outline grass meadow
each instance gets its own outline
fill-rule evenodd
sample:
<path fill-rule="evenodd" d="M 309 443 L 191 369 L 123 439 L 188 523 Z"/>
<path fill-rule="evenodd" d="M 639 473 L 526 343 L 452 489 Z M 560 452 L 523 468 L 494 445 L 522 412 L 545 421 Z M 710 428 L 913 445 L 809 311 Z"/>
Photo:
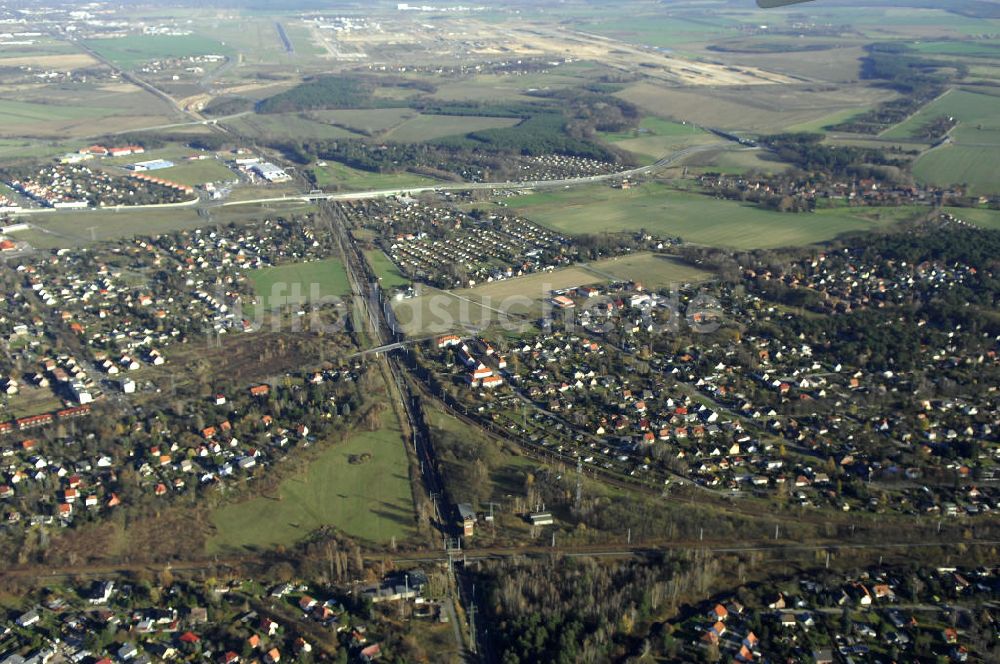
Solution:
<path fill-rule="evenodd" d="M 360 136 L 341 127 L 311 119 L 306 113 L 281 113 L 279 114 L 252 114 L 226 120 L 223 124 L 238 133 L 248 136 L 275 139 L 314 139 L 321 140 L 343 138 L 356 138 Z"/>
<path fill-rule="evenodd" d="M 772 212 L 753 206 L 675 190 L 661 184 L 655 183 L 624 191 L 602 186 L 528 195 L 510 200 L 510 207 L 530 219 L 564 233 L 574 234 L 645 230 L 654 233 L 677 236 L 690 243 L 742 249 L 805 245 L 832 239 L 846 232 L 870 230 L 886 226 L 893 221 L 920 213 L 920 209 L 898 208 L 874 210 L 849 208 L 834 208 L 809 214 L 796 214 Z"/>
<path fill-rule="evenodd" d="M 1000 125 L 1000 97 L 957 89 L 952 89 L 934 101 L 928 104 L 905 121 L 894 126 L 880 135 L 884 138 L 909 138 L 927 122 L 939 116 L 950 116 L 955 118 L 961 123 Z"/>
<path fill-rule="evenodd" d="M 982 208 L 955 208 L 949 207 L 943 209 L 946 211 L 965 221 L 985 229 L 996 230 L 1000 230 L 1000 210 L 994 210 Z"/>
<path fill-rule="evenodd" d="M 483 329 L 505 322 L 515 326 L 534 323 L 543 312 L 543 302 L 550 296 L 552 291 L 607 281 L 606 277 L 579 265 L 556 270 L 519 277 L 452 291 L 423 288 L 422 295 L 396 303 L 392 306 L 399 323 L 408 335 L 421 336 L 453 331 L 463 331 Z"/>
<path fill-rule="evenodd" d="M 409 108 L 379 108 L 375 109 L 324 110 L 310 111 L 309 116 L 321 122 L 338 125 L 362 134 L 374 134 L 386 131 L 398 126 L 407 120 L 417 117 L 420 113 Z"/>
<path fill-rule="evenodd" d="M 701 151 L 690 155 L 683 160 L 682 164 L 690 170 L 697 172 L 716 172 L 726 174 L 742 174 L 752 171 L 758 171 L 764 173 L 776 173 L 785 171 L 791 168 L 790 164 L 775 160 L 768 151 L 757 149 L 732 149 L 732 145 L 725 145 L 717 149 Z"/>
<path fill-rule="evenodd" d="M 365 251 L 366 258 L 378 278 L 383 289 L 390 289 L 403 288 L 410 285 L 410 280 L 403 275 L 392 261 L 380 250 L 373 250 Z"/>
<path fill-rule="evenodd" d="M 346 272 L 341 261 L 335 258 L 290 264 L 254 270 L 249 273 L 257 296 L 261 298 L 264 309 L 271 310 L 286 305 L 294 306 L 306 304 L 313 295 L 313 284 L 319 288 L 316 294 L 319 298 L 333 296 L 342 297 L 350 294 L 350 286 Z"/>
<path fill-rule="evenodd" d="M 903 122 L 882 133 L 883 138 L 910 138 L 925 124 L 936 117 L 947 116 L 954 117 L 959 123 L 951 132 L 951 140 L 948 144 L 926 151 L 913 164 L 913 173 L 919 181 L 938 185 L 967 184 L 972 194 L 990 194 L 1000 192 L 1000 96 L 969 91 L 962 89 L 952 89 Z"/>
<path fill-rule="evenodd" d="M 691 88 L 676 88 L 644 81 L 629 85 L 615 95 L 635 104 L 650 115 L 735 131 L 768 133 L 784 131 L 795 125 L 827 124 L 846 113 L 857 113 L 896 95 L 887 91 L 855 85 L 826 86 L 821 89 L 807 89 L 795 87 L 754 86 L 761 89 Z"/>
<path fill-rule="evenodd" d="M 121 67 L 132 68 L 155 59 L 210 55 L 222 55 L 229 56 L 235 54 L 233 49 L 214 39 L 201 35 L 193 34 L 184 36 L 164 35 L 129 35 L 121 38 L 91 40 L 86 42 L 87 47 Z"/>
<path fill-rule="evenodd" d="M 210 182 L 231 181 L 237 179 L 237 175 L 213 154 L 182 146 L 172 144 L 167 147 L 151 150 L 141 155 L 106 159 L 94 163 L 101 165 L 111 165 L 121 167 L 135 163 L 158 159 L 170 160 L 175 166 L 151 172 L 151 175 L 184 185 L 195 186 Z M 188 159 L 193 156 L 206 157 L 202 159 Z"/>
<path fill-rule="evenodd" d="M 229 181 L 236 180 L 237 176 L 227 166 L 217 159 L 211 158 L 207 159 L 175 162 L 176 166 L 156 172 L 152 175 L 180 184 L 191 186 L 196 186 L 211 182 Z"/>
<path fill-rule="evenodd" d="M 352 168 L 338 162 L 323 162 L 323 166 L 317 165 L 313 166 L 312 170 L 316 178 L 317 185 L 322 188 L 336 187 L 345 190 L 367 190 L 390 189 L 408 187 L 416 187 L 435 184 L 437 180 L 410 173 L 389 173 L 383 174 L 370 172 Z"/>
<path fill-rule="evenodd" d="M 702 281 L 710 277 L 711 273 L 707 272 L 668 256 L 650 253 L 641 253 L 607 259 L 590 264 L 591 268 L 602 274 L 610 275 L 622 281 L 634 281 L 642 283 L 647 288 L 669 287 L 673 284 L 688 283 Z"/>
<path fill-rule="evenodd" d="M 350 436 L 346 441 L 332 444 L 307 462 L 305 469 L 284 480 L 280 485 L 276 496 L 259 496 L 243 502 L 226 505 L 214 511 L 211 519 L 216 531 L 206 546 L 209 552 L 290 545 L 320 527 L 331 526 L 351 537 L 377 544 L 387 543 L 394 537 L 400 542 L 415 533 L 414 513 L 408 473 L 408 462 L 398 425 L 394 422 L 376 431 L 361 431 Z M 372 459 L 365 463 L 350 463 L 351 457 L 369 453 Z"/>
<path fill-rule="evenodd" d="M 961 184 L 969 185 L 969 193 L 980 195 L 991 194 L 1000 192 L 1000 146 L 970 146 L 957 144 L 943 146 L 927 152 L 916 161 L 913 167 L 913 173 L 919 181 L 940 185 Z"/>
<path fill-rule="evenodd" d="M 126 208 L 120 209 L 76 211 L 49 211 L 24 218 L 33 225 L 29 230 L 18 233 L 18 239 L 27 241 L 35 248 L 46 249 L 83 246 L 94 242 L 200 228 L 217 224 L 242 224 L 257 221 L 270 213 L 265 210 L 278 209 L 284 213 L 296 213 L 305 214 L 316 211 L 316 205 L 296 201 L 287 205 L 269 207 L 253 206 L 214 207 L 208 216 L 200 216 L 196 207 L 183 207 L 159 209 Z"/>
<path fill-rule="evenodd" d="M 690 146 L 717 140 L 713 135 L 694 125 L 674 122 L 648 115 L 641 120 L 638 129 L 629 131 L 599 134 L 603 139 L 620 148 L 646 158 L 647 162 L 651 163 L 671 152 Z"/>
<path fill-rule="evenodd" d="M 68 105 L 47 104 L 12 100 L 0 100 L 0 124 L 6 127 L 26 128 L 39 123 L 43 124 L 56 122 L 80 120 L 113 114 L 116 110 L 108 107 L 83 107 Z"/>
<path fill-rule="evenodd" d="M 457 136 L 488 129 L 513 127 L 522 121 L 518 118 L 463 116 L 435 115 L 419 115 L 401 123 L 384 134 L 383 138 L 397 142 L 410 143 L 430 141 L 449 136 Z"/>

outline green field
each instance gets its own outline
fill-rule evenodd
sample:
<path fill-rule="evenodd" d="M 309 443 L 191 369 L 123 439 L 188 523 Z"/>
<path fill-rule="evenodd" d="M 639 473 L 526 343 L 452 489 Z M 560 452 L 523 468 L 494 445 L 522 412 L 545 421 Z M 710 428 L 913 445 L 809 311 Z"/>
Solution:
<path fill-rule="evenodd" d="M 79 54 L 79 50 L 73 45 L 67 42 L 51 38 L 36 38 L 34 44 L 0 45 L 0 59 L 9 58 L 34 57 L 52 55 Z"/>
<path fill-rule="evenodd" d="M 442 474 L 448 490 L 456 501 L 473 503 L 474 508 L 488 511 L 487 501 L 496 502 L 498 507 L 513 495 L 522 495 L 524 490 L 524 475 L 538 468 L 538 464 L 527 457 L 514 455 L 508 450 L 499 446 L 482 431 L 468 426 L 433 403 L 428 403 L 425 412 L 427 423 L 435 440 L 447 436 L 458 449 L 451 449 L 448 454 L 440 454 L 441 462 L 444 467 Z M 502 527 L 527 529 L 527 524 L 518 516 L 508 513 L 496 516 Z M 477 475 L 476 458 L 482 460 L 487 472 Z M 483 537 L 491 529 L 485 528 L 477 532 Z"/>
<path fill-rule="evenodd" d="M 538 72 L 517 76 L 497 74 L 482 74 L 459 80 L 447 80 L 442 81 L 440 77 L 426 76 L 425 80 L 435 83 L 437 91 L 432 95 L 434 99 L 442 101 L 467 101 L 491 103 L 495 104 L 513 101 L 537 101 L 537 97 L 533 97 L 526 93 L 532 90 L 547 89 L 557 89 L 577 86 L 599 77 L 608 70 L 600 64 L 593 61 L 578 61 L 553 67 L 545 72 Z"/>
<path fill-rule="evenodd" d="M 526 324 L 530 327 L 543 313 L 543 303 L 555 290 L 608 281 L 607 277 L 578 265 L 519 277 L 452 291 L 444 291 L 432 288 L 422 288 L 423 295 L 392 304 L 398 321 L 408 335 L 417 336 L 436 334 L 452 331 L 465 331 L 508 324 L 515 328 Z"/>
<path fill-rule="evenodd" d="M 214 210 L 208 219 L 198 214 L 198 210 L 194 206 L 168 209 L 125 209 L 107 210 L 95 209 L 67 215 L 56 211 L 31 216 L 32 229 L 18 234 L 18 238 L 29 242 L 33 247 L 44 249 L 81 246 L 99 241 L 199 228 L 214 223 L 243 223 L 260 219 L 260 208 L 221 208 Z M 314 206 L 302 205 L 296 211 L 311 211 Z"/>
<path fill-rule="evenodd" d="M 14 396 L 5 397 L 4 403 L 0 407 L 0 418 L 6 421 L 12 418 L 18 418 L 52 411 L 63 407 L 63 401 L 50 390 L 42 388 L 26 388 Z M 20 350 L 17 344 L 12 344 L 12 350 Z"/>
<path fill-rule="evenodd" d="M 190 186 L 195 186 L 211 182 L 229 181 L 236 180 L 237 176 L 219 160 L 212 158 L 202 160 L 178 161 L 174 167 L 155 172 L 152 175 L 177 183 Z"/>
<path fill-rule="evenodd" d="M 829 115 L 812 121 L 801 123 L 788 127 L 786 131 L 793 132 L 823 132 L 827 127 L 845 122 L 869 109 L 865 108 L 851 109 L 846 109 L 834 112 Z"/>
<path fill-rule="evenodd" d="M 293 45 L 296 57 L 304 55 L 311 57 L 323 56 L 328 54 L 327 50 L 315 42 L 308 27 L 299 24 L 289 23 L 285 23 L 285 27 L 286 33 Z"/>
<path fill-rule="evenodd" d="M 460 101 L 481 102 L 485 104 L 499 104 L 512 101 L 536 101 L 536 99 L 526 94 L 525 89 L 519 82 L 519 77 L 505 77 L 505 81 L 494 77 L 482 76 L 455 82 L 446 82 L 438 86 L 433 98 L 442 101 Z"/>
<path fill-rule="evenodd" d="M 421 289 L 423 295 L 398 302 L 393 302 L 392 307 L 398 323 L 409 337 L 417 337 L 464 330 L 472 323 L 473 327 L 479 329 L 491 326 L 496 323 L 496 316 L 476 302 L 462 299 L 446 291 L 426 287 Z"/>
<path fill-rule="evenodd" d="M 261 298 L 265 308 L 271 310 L 285 305 L 300 306 L 317 298 L 324 298 L 333 296 L 342 297 L 350 294 L 350 287 L 344 267 L 339 259 L 332 258 L 323 260 L 304 262 L 254 270 L 249 273 L 257 296 Z"/>
<path fill-rule="evenodd" d="M 0 100 L 0 126 L 23 126 L 44 123 L 93 118 L 114 114 L 116 109 L 103 107 L 85 107 L 37 103 L 9 100 Z"/>
<path fill-rule="evenodd" d="M 677 15 L 667 17 L 659 13 L 651 15 L 623 17 L 619 16 L 611 19 L 595 21 L 582 27 L 585 31 L 597 33 L 639 45 L 669 48 L 688 43 L 708 41 L 734 34 L 737 23 L 731 19 L 720 17 L 705 18 L 701 17 L 695 20 L 689 20 Z"/>
<path fill-rule="evenodd" d="M 401 542 L 415 532 L 412 496 L 408 475 L 408 463 L 399 428 L 394 423 L 377 431 L 356 433 L 343 443 L 336 443 L 308 462 L 308 468 L 280 483 L 277 497 L 257 497 L 247 501 L 223 506 L 211 515 L 216 531 L 206 546 L 209 552 L 248 548 L 267 548 L 279 544 L 290 545 L 322 526 L 332 526 L 349 536 L 377 544 L 387 543 L 394 537 Z M 370 453 L 372 459 L 365 463 L 350 464 L 350 457 Z"/>
<path fill-rule="evenodd" d="M 959 15 L 943 9 L 927 9 L 912 7 L 882 7 L 873 5 L 865 7 L 857 6 L 824 8 L 824 14 L 829 21 L 839 24 L 853 24 L 866 34 L 874 36 L 891 35 L 897 37 L 902 34 L 920 35 L 922 27 L 930 36 L 939 38 L 945 31 L 952 31 L 957 34 L 982 34 L 984 30 L 984 20 Z"/>
<path fill-rule="evenodd" d="M 648 158 L 650 163 L 672 152 L 689 146 L 718 140 L 712 135 L 694 125 L 674 122 L 651 116 L 641 119 L 638 129 L 624 132 L 599 134 L 602 138 L 618 147 Z"/>
<path fill-rule="evenodd" d="M 383 137 L 388 140 L 407 143 L 429 141 L 447 136 L 464 135 L 469 133 L 488 129 L 513 127 L 522 121 L 518 118 L 509 118 L 465 116 L 431 115 L 420 115 L 402 123 L 388 131 Z"/>
<path fill-rule="evenodd" d="M 836 208 L 809 214 L 793 214 L 773 212 L 734 202 L 719 200 L 698 194 L 678 191 L 661 184 L 650 184 L 626 191 L 602 187 L 583 188 L 552 193 L 539 193 L 512 199 L 508 205 L 528 218 L 562 232 L 571 234 L 645 230 L 649 232 L 679 236 L 686 242 L 743 249 L 804 245 L 832 239 L 842 233 L 874 229 L 920 211 L 910 208 L 872 209 Z"/>
<path fill-rule="evenodd" d="M 352 168 L 338 162 L 323 162 L 323 166 L 317 165 L 312 168 L 318 186 L 322 188 L 337 187 L 341 189 L 350 191 L 388 189 L 427 186 L 431 186 L 439 182 L 433 179 L 410 173 L 391 173 L 383 174 L 370 172 Z"/>
<path fill-rule="evenodd" d="M 285 52 L 272 20 L 263 20 L 231 15 L 224 20 L 212 19 L 204 20 L 198 27 L 205 33 L 211 35 L 240 53 L 247 64 L 272 63 L 280 62 Z"/>
<path fill-rule="evenodd" d="M 971 146 L 979 146 L 1000 148 L 1000 118 L 973 124 L 969 123 L 957 125 L 951 134 L 955 144 Z"/>
<path fill-rule="evenodd" d="M 916 161 L 913 167 L 913 173 L 919 181 L 945 186 L 953 184 L 968 184 L 970 194 L 981 195 L 1000 193 L 1000 146 L 987 147 L 983 146 L 946 145 L 927 152 Z"/>
<path fill-rule="evenodd" d="M 931 41 L 913 45 L 916 50 L 926 54 L 941 54 L 946 55 L 1000 57 L 1000 44 L 995 41 Z"/>
<path fill-rule="evenodd" d="M 703 126 L 738 131 L 769 133 L 784 131 L 792 126 L 819 123 L 828 124 L 831 119 L 846 113 L 857 113 L 897 95 L 888 91 L 856 85 L 833 85 L 811 88 L 780 88 L 776 90 L 773 86 L 752 86 L 732 88 L 707 86 L 682 88 L 641 80 L 626 87 L 615 95 L 638 106 L 647 114 L 679 121 L 685 121 Z"/>
<path fill-rule="evenodd" d="M 136 128 L 168 123 L 172 112 L 164 101 L 139 87 L 123 83 L 105 85 L 84 85 L 64 86 L 48 85 L 34 92 L 30 99 L 11 99 L 15 90 L 0 102 L 0 136 L 15 139 L 44 136 L 49 141 L 61 143 L 76 138 L 97 136 L 104 132 L 120 132 Z"/>
<path fill-rule="evenodd" d="M 286 17 L 276 16 L 263 18 L 254 16 L 249 12 L 240 12 L 239 14 L 231 13 L 224 17 L 212 16 L 203 16 L 199 23 L 199 30 L 204 34 L 208 34 L 240 53 L 244 62 L 250 65 L 272 65 L 293 61 L 298 67 L 318 55 L 326 54 L 325 49 L 319 49 L 310 38 L 310 32 L 306 26 L 293 21 L 282 20 Z M 294 54 L 287 54 L 275 26 L 275 20 L 281 20 L 286 32 L 294 47 Z"/>
<path fill-rule="evenodd" d="M 540 300 L 550 296 L 552 290 L 570 288 L 605 280 L 580 266 L 571 266 L 554 270 L 536 273 L 514 278 L 481 284 L 471 288 L 457 290 L 453 293 L 463 297 L 468 297 L 495 307 L 507 297 L 526 296 L 535 300 Z"/>
<path fill-rule="evenodd" d="M 28 139 L 4 138 L 0 140 L 0 157 L 47 157 L 64 152 L 69 151 L 71 148 L 65 145 L 61 145 L 51 142 L 46 142 Z"/>
<path fill-rule="evenodd" d="M 222 55 L 231 56 L 234 52 L 232 48 L 216 40 L 200 35 L 172 36 L 163 35 L 131 35 L 119 38 L 90 40 L 86 42 L 86 46 L 105 58 L 124 68 L 132 68 L 149 61 L 158 59 L 210 55 Z"/>
<path fill-rule="evenodd" d="M 960 123 L 985 124 L 1000 128 L 1000 97 L 957 89 L 953 89 L 924 107 L 917 113 L 905 121 L 892 127 L 880 136 L 886 138 L 909 138 L 921 127 L 934 118 L 942 116 L 950 116 L 956 118 Z"/>
<path fill-rule="evenodd" d="M 282 114 L 253 114 L 227 120 L 223 123 L 234 131 L 245 136 L 269 139 L 315 139 L 356 138 L 360 136 L 341 127 L 314 120 L 304 113 L 284 113 Z"/>
<path fill-rule="evenodd" d="M 910 136 L 924 124 L 935 117 L 948 116 L 956 118 L 959 124 L 951 131 L 952 143 L 925 152 L 913 165 L 913 173 L 919 181 L 938 185 L 967 184 L 973 194 L 990 194 L 1000 192 L 1000 96 L 971 92 L 955 88 L 923 108 L 915 115 L 884 133 L 882 137 L 901 138 Z"/>
<path fill-rule="evenodd" d="M 380 284 L 383 289 L 391 289 L 404 288 L 410 285 L 410 280 L 405 277 L 398 269 L 394 263 L 380 250 L 370 250 L 365 252 L 365 256 L 379 280 Z"/>
<path fill-rule="evenodd" d="M 603 74 L 611 72 L 598 62 L 592 60 L 560 64 L 545 71 L 527 73 L 513 77 L 502 74 L 481 74 L 473 78 L 475 82 L 481 84 L 495 84 L 503 86 L 514 84 L 521 90 L 540 89 L 544 88 L 553 89 L 575 87 L 592 80 L 600 78 Z"/>
<path fill-rule="evenodd" d="M 995 210 L 980 208 L 961 208 L 947 207 L 943 210 L 952 214 L 960 219 L 985 229 L 1000 230 L 1000 210 Z"/>
<path fill-rule="evenodd" d="M 343 126 L 349 130 L 367 134 L 376 134 L 393 128 L 407 120 L 419 116 L 418 112 L 408 108 L 378 108 L 376 109 L 350 110 L 325 110 L 311 111 L 308 116 L 322 122 Z"/>
<path fill-rule="evenodd" d="M 777 36 L 758 36 L 717 42 L 713 45 L 725 50 L 706 50 L 712 58 L 737 67 L 755 67 L 796 77 L 841 83 L 858 80 L 859 59 L 865 56 L 861 43 L 842 42 L 834 43 L 819 35 L 804 35 L 793 39 L 782 38 Z"/>
<path fill-rule="evenodd" d="M 100 160 L 100 165 L 109 164 L 121 167 L 135 163 L 157 159 L 169 160 L 176 165 L 172 167 L 151 172 L 150 175 L 188 186 L 195 186 L 211 182 L 232 181 L 237 179 L 237 175 L 213 154 L 177 145 L 168 145 L 167 147 L 151 150 L 141 155 Z M 204 159 L 188 159 L 194 156 L 204 156 Z"/>
<path fill-rule="evenodd" d="M 638 281 L 648 288 L 668 287 L 675 284 L 701 281 L 709 277 L 710 273 L 667 256 L 647 253 L 607 259 L 593 263 L 591 267 L 601 273 L 613 275 L 616 279 Z"/>
<path fill-rule="evenodd" d="M 93 242 L 134 236 L 139 234 L 169 232 L 174 230 L 191 229 L 205 226 L 205 219 L 198 216 L 194 207 L 173 209 L 145 210 L 141 214 L 127 210 L 90 210 L 70 215 L 55 212 L 34 215 L 30 218 L 33 229 L 18 234 L 18 239 L 23 239 L 36 248 L 45 249 L 82 246 Z"/>
<path fill-rule="evenodd" d="M 695 153 L 685 158 L 682 163 L 686 167 L 694 171 L 707 172 L 717 172 L 725 174 L 742 174 L 752 171 L 756 171 L 764 173 L 777 173 L 790 169 L 791 165 L 777 160 L 769 151 L 755 149 L 733 149 L 733 144 L 727 144 L 716 150 L 708 150 Z"/>

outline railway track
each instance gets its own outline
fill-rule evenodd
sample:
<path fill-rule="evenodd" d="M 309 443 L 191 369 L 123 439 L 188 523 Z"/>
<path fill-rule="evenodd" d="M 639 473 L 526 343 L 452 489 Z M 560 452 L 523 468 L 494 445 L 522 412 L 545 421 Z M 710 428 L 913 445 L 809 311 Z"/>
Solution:
<path fill-rule="evenodd" d="M 415 456 L 423 486 L 427 496 L 446 496 L 446 487 L 438 467 L 419 399 L 406 379 L 405 372 L 398 362 L 384 354 L 378 354 L 377 358 L 389 389 L 402 409 L 410 445 L 409 452 Z M 352 290 L 359 308 L 363 310 L 369 334 L 377 347 L 388 346 L 400 340 L 387 319 L 382 308 L 377 283 L 349 234 L 343 217 L 332 203 L 325 203 L 322 208 L 331 225 L 331 232 L 336 234 Z M 457 535 L 457 521 L 451 511 L 451 501 L 434 502 L 438 520 L 437 526 L 443 535 L 453 537 Z"/>
<path fill-rule="evenodd" d="M 926 538 L 916 541 L 868 541 L 846 542 L 840 538 L 829 538 L 809 543 L 789 541 L 741 538 L 740 543 L 727 539 L 704 539 L 654 540 L 631 543 L 623 542 L 557 546 L 533 545 L 510 547 L 473 547 L 452 555 L 451 560 L 480 561 L 524 557 L 553 556 L 607 558 L 616 557 L 649 557 L 671 552 L 697 551 L 708 554 L 729 555 L 744 553 L 771 553 L 783 555 L 793 553 L 866 551 L 888 553 L 904 553 L 910 549 L 947 549 L 977 546 L 1000 547 L 1000 539 L 958 540 L 952 537 L 930 542 Z M 0 572 L 0 579 L 20 578 L 41 581 L 65 578 L 110 576 L 144 572 L 154 572 L 167 568 L 176 573 L 196 573 L 274 564 L 281 556 L 268 557 L 257 554 L 152 562 L 111 562 L 57 566 L 39 564 L 8 567 Z M 367 561 L 403 564 L 447 563 L 450 555 L 442 548 L 404 551 L 370 551 L 361 555 Z"/>

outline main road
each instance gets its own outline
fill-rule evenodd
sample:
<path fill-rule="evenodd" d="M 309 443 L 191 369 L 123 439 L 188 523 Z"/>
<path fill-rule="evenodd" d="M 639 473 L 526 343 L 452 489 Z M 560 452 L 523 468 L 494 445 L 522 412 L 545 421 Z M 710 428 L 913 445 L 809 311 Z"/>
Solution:
<path fill-rule="evenodd" d="M 731 145 L 730 143 L 720 141 L 686 148 L 672 153 L 649 165 L 606 174 L 551 180 L 515 181 L 468 183 L 453 183 L 415 187 L 351 192 L 331 193 L 320 191 L 282 196 L 221 202 L 214 205 L 222 207 L 295 201 L 294 202 L 339 201 L 360 200 L 402 195 L 412 195 L 430 192 L 456 192 L 482 190 L 511 189 L 536 189 L 569 187 L 622 179 L 650 174 L 673 165 L 690 155 Z"/>
<path fill-rule="evenodd" d="M 732 143 L 720 141 L 686 148 L 672 153 L 649 165 L 605 174 L 553 180 L 513 181 L 469 183 L 446 183 L 417 187 L 330 193 L 318 190 L 305 193 L 232 201 L 207 202 L 191 201 L 183 204 L 204 209 L 287 202 L 306 203 L 325 201 L 345 201 L 375 199 L 395 196 L 414 195 L 431 192 L 453 192 L 506 189 L 513 190 L 566 188 L 647 175 L 676 164 L 687 157 L 697 153 L 728 147 L 735 149 L 750 150 L 755 148 L 732 148 Z M 12 216 L 81 213 L 78 209 L 26 208 L 12 213 Z M 122 215 L 162 207 L 162 205 L 105 207 Z M 217 121 L 200 119 L 195 121 L 164 126 L 215 125 Z M 228 117 L 239 117 L 247 113 L 241 113 Z"/>

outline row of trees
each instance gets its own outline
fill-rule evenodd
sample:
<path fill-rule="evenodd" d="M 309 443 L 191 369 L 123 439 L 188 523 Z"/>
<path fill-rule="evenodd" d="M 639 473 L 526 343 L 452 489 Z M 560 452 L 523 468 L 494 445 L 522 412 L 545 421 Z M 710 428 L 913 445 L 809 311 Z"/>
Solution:
<path fill-rule="evenodd" d="M 866 46 L 867 54 L 862 60 L 861 75 L 864 79 L 876 81 L 883 86 L 899 92 L 902 96 L 882 104 L 871 110 L 831 127 L 833 130 L 874 135 L 904 120 L 920 108 L 943 92 L 950 81 L 963 78 L 967 73 L 967 67 L 960 63 L 945 68 L 940 61 L 924 58 L 908 46 L 897 43 L 877 43 Z"/>
<path fill-rule="evenodd" d="M 834 176 L 848 176 L 854 178 L 872 178 L 882 180 L 898 169 L 905 169 L 908 163 L 905 159 L 888 157 L 883 151 L 874 149 L 848 146 L 832 146 L 823 143 L 823 135 L 811 133 L 788 133 L 762 137 L 761 143 L 776 153 L 779 159 L 792 164 L 805 171 L 822 173 Z"/>

